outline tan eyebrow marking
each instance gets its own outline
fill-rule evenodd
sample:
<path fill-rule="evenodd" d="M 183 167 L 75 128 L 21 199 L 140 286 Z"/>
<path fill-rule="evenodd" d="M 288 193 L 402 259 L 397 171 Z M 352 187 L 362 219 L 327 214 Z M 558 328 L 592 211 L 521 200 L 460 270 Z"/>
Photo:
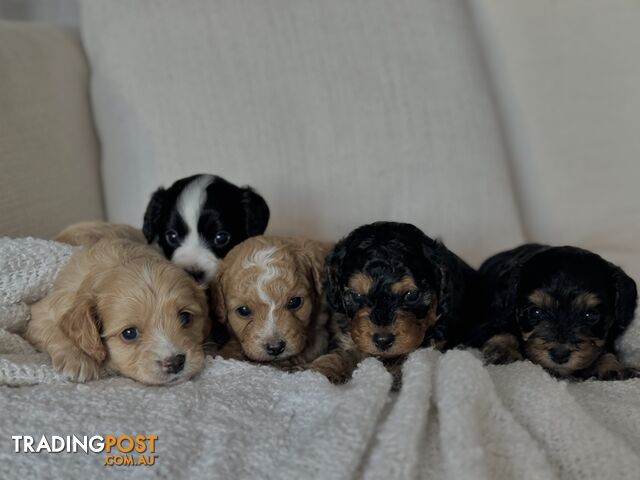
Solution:
<path fill-rule="evenodd" d="M 574 307 L 585 309 L 592 308 L 600 304 L 601 302 L 599 298 L 596 294 L 590 292 L 586 292 L 578 295 L 573 301 Z"/>
<path fill-rule="evenodd" d="M 557 306 L 558 302 L 555 298 L 543 290 L 539 289 L 531 293 L 528 298 L 531 302 L 539 307 L 546 308 L 550 307 Z"/>
<path fill-rule="evenodd" d="M 362 273 L 355 273 L 349 280 L 348 284 L 350 289 L 354 291 L 355 293 L 363 295 L 367 295 L 371 289 L 373 285 L 373 279 L 369 276 Z"/>
<path fill-rule="evenodd" d="M 403 276 L 400 281 L 393 283 L 391 287 L 391 291 L 396 294 L 401 294 L 406 293 L 410 291 L 417 290 L 417 287 L 413 278 L 409 276 Z"/>

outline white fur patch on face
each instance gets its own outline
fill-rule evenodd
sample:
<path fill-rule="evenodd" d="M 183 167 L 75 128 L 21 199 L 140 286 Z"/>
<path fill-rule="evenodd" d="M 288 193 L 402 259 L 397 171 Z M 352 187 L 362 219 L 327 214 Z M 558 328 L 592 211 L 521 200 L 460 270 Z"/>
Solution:
<path fill-rule="evenodd" d="M 276 259 L 277 247 L 273 246 L 255 252 L 243 261 L 243 268 L 247 268 L 256 267 L 261 269 L 262 271 L 257 280 L 256 285 L 258 295 L 261 301 L 266 304 L 269 308 L 263 332 L 264 339 L 276 335 L 276 328 L 274 312 L 277 304 L 275 299 L 273 299 L 266 293 L 265 286 L 280 274 L 280 270 L 273 265 Z"/>
<path fill-rule="evenodd" d="M 186 353 L 175 345 L 166 334 L 162 327 L 158 325 L 152 335 L 151 342 L 153 342 L 153 351 L 155 355 L 159 371 L 158 375 L 161 379 L 161 383 L 172 384 L 180 383 L 191 376 L 190 369 L 189 360 L 186 359 L 183 369 L 175 373 L 169 373 L 164 370 L 162 363 L 179 354 L 185 355 Z"/>
<path fill-rule="evenodd" d="M 204 272 L 205 276 L 204 280 L 209 281 L 217 269 L 219 261 L 218 257 L 207 247 L 207 243 L 200 235 L 198 231 L 198 223 L 203 206 L 206 200 L 206 188 L 215 178 L 211 175 L 203 175 L 189 184 L 182 192 L 178 198 L 176 208 L 182 219 L 188 228 L 188 232 L 181 244 L 173 253 L 171 260 L 179 266 L 187 270 Z"/>
<path fill-rule="evenodd" d="M 166 335 L 162 328 L 158 326 L 153 338 L 155 350 L 157 356 L 159 361 L 163 361 L 165 359 L 175 355 L 181 353 L 178 349 L 173 343 Z"/>

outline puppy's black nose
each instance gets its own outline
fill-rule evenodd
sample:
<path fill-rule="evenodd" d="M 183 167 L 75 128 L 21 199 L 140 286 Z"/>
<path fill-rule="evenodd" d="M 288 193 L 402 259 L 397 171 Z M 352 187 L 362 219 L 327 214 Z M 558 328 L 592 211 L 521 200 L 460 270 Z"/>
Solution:
<path fill-rule="evenodd" d="M 564 347 L 557 347 L 549 350 L 549 355 L 552 360 L 558 364 L 562 364 L 566 363 L 569 359 L 571 355 L 571 351 Z"/>
<path fill-rule="evenodd" d="M 269 343 L 265 345 L 265 348 L 268 354 L 275 357 L 276 356 L 280 354 L 284 351 L 286 347 L 286 342 L 283 340 L 281 340 L 275 343 Z"/>
<path fill-rule="evenodd" d="M 391 333 L 375 333 L 372 337 L 373 341 L 377 348 L 381 351 L 385 351 L 389 349 L 393 343 L 395 339 L 395 335 Z"/>
<path fill-rule="evenodd" d="M 185 354 L 180 354 L 169 357 L 162 362 L 162 366 L 166 373 L 176 374 L 183 370 L 186 358 Z"/>
<path fill-rule="evenodd" d="M 200 283 L 204 280 L 205 276 L 205 275 L 204 271 L 200 270 L 187 270 L 187 271 L 196 281 L 196 282 Z"/>

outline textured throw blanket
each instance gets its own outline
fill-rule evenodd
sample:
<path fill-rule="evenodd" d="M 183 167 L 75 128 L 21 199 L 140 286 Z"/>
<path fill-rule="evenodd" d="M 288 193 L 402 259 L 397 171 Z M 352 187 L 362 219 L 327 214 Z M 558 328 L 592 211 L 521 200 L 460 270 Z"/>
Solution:
<path fill-rule="evenodd" d="M 506 366 L 484 366 L 474 351 L 453 351 L 443 354 L 426 349 L 412 354 L 404 366 L 402 391 L 390 394 L 391 378 L 380 363 L 372 358 L 362 363 L 349 384 L 335 387 L 313 372 L 290 374 L 241 362 L 210 359 L 204 373 L 192 381 L 173 387 L 147 387 L 117 376 L 84 384 L 69 383 L 53 370 L 46 355 L 35 351 L 20 335 L 28 319 L 28 306 L 45 294 L 73 248 L 35 239 L 0 239 L 0 478 L 133 478 L 306 479 L 409 479 L 414 478 L 481 479 L 638 479 L 640 474 L 640 381 L 569 383 L 552 378 L 544 370 L 526 361 Z M 151 466 L 105 466 L 106 453 L 15 453 L 12 436 L 51 436 L 136 435 L 157 435 L 155 464 Z M 636 355 L 637 330 L 622 343 Z"/>

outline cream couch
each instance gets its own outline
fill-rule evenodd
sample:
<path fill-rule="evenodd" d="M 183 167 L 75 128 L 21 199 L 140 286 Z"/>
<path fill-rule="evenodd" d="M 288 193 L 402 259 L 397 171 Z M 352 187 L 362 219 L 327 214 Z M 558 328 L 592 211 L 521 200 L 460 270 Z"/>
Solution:
<path fill-rule="evenodd" d="M 49 236 L 72 221 L 97 217 L 139 225 L 148 196 L 156 186 L 198 171 L 213 172 L 260 189 L 273 208 L 272 233 L 299 234 L 335 239 L 357 225 L 380 218 L 415 222 L 476 265 L 489 254 L 525 240 L 582 245 L 597 250 L 640 275 L 636 238 L 640 232 L 640 204 L 636 188 L 640 167 L 636 112 L 640 111 L 640 36 L 636 29 L 640 11 L 635 1 L 540 1 L 474 0 L 469 2 L 356 0 L 236 2 L 230 1 L 81 1 L 82 40 L 75 32 L 47 26 L 4 22 L 0 27 L 0 90 L 1 234 Z"/>
<path fill-rule="evenodd" d="M 274 214 L 269 232 L 335 239 L 360 224 L 380 218 L 413 222 L 476 265 L 493 252 L 527 241 L 578 245 L 596 250 L 640 278 L 640 199 L 636 186 L 640 172 L 640 139 L 637 116 L 640 109 L 640 6 L 634 0 L 467 0 L 320 0 L 189 0 L 178 2 L 167 0 L 81 1 L 81 34 L 57 27 L 0 22 L 0 235 L 48 237 L 72 221 L 99 218 L 140 225 L 146 201 L 155 187 L 195 172 L 212 172 L 256 187 L 266 198 Z M 522 448 L 506 477 L 536 470 L 536 462 L 551 462 L 530 478 L 581 477 L 581 457 L 553 457 L 559 449 L 587 439 L 592 447 L 614 445 L 618 456 L 607 457 L 624 471 L 636 473 L 640 460 L 631 414 L 628 423 L 605 412 L 607 403 L 624 397 L 626 408 L 632 408 L 637 385 L 597 387 L 586 385 L 567 390 L 529 364 L 491 373 L 496 389 L 438 393 L 435 382 L 432 401 L 443 406 L 435 420 L 414 405 L 433 393 L 418 378 L 388 413 L 393 427 L 416 425 L 414 442 L 402 430 L 384 426 L 363 467 L 380 466 L 372 452 L 396 455 L 389 465 L 407 465 L 406 478 L 426 466 L 415 445 L 436 437 L 470 462 L 456 463 L 453 453 L 429 449 L 445 466 L 441 472 L 491 477 L 500 470 L 475 471 L 479 447 L 493 461 L 501 457 L 493 451 L 507 439 L 494 430 L 496 444 L 466 443 L 446 428 L 448 406 L 466 395 L 487 403 L 487 415 L 501 419 L 496 428 L 528 429 L 531 443 L 508 442 L 510 448 Z M 570 436 L 565 427 L 577 419 L 526 415 L 543 401 L 529 396 L 528 382 L 559 394 L 552 408 L 564 408 L 578 392 L 581 405 L 597 419 Z M 335 409 L 367 397 L 368 407 L 380 414 L 384 401 L 366 394 L 366 380 L 383 392 L 375 366 L 367 365 L 355 387 L 335 393 L 323 385 L 315 387 Z M 281 381 L 283 391 L 305 391 L 303 385 L 267 372 L 253 387 L 277 404 L 280 394 L 262 389 Z M 266 459 L 250 449 L 246 467 L 225 456 L 226 473 L 249 478 Z M 463 365 L 475 372 L 468 381 L 490 378 L 477 362 L 453 355 L 440 362 L 455 375 Z M 193 387 L 197 395 L 214 395 L 231 367 L 223 365 Z M 329 442 L 325 447 L 353 472 L 364 451 Z M 242 418 L 244 384 L 237 382 L 225 394 L 238 418 Z M 411 463 L 395 449 L 392 438 L 409 440 Z M 420 356 L 415 371 L 430 375 L 436 360 Z M 612 440 L 603 433 L 586 438 L 598 422 L 621 435 Z M 250 442 L 245 426 L 222 438 Z M 101 387 L 114 402 L 118 393 L 109 382 Z M 317 428 L 327 420 L 314 410 L 316 425 L 297 428 Z M 77 392 L 58 385 L 70 403 Z M 543 445 L 539 457 L 526 455 L 534 445 Z M 201 435 L 195 413 L 190 428 Z M 404 418 L 403 409 L 413 412 L 424 417 Z M 168 396 L 154 391 L 147 395 L 164 400 Z M 198 468 L 208 466 L 207 459 L 198 457 Z M 237 375 L 255 375 L 248 366 Z M 87 391 L 79 409 L 88 408 Z M 164 474 L 177 474 L 165 464 Z M 638 361 L 638 348 L 629 346 Z"/>

